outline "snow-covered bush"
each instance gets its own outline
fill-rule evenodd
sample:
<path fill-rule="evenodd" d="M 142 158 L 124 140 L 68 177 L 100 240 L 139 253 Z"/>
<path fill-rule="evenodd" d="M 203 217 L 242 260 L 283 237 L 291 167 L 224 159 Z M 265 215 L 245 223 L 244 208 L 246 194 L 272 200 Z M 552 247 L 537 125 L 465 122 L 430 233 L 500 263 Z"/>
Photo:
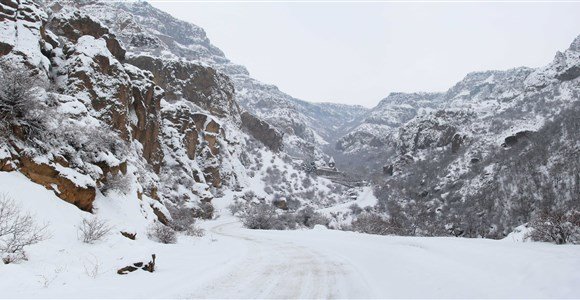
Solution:
<path fill-rule="evenodd" d="M 202 202 L 197 209 L 193 210 L 195 211 L 194 217 L 204 219 L 208 220 L 213 219 L 215 210 L 213 206 L 210 202 Z"/>
<path fill-rule="evenodd" d="M 179 208 L 175 209 L 171 209 L 170 211 L 172 218 L 170 225 L 172 229 L 178 232 L 183 232 L 187 235 L 200 237 L 204 235 L 205 231 L 196 225 L 195 213 L 192 209 L 184 208 Z"/>
<path fill-rule="evenodd" d="M 118 174 L 108 174 L 105 181 L 101 185 L 100 189 L 103 194 L 107 194 L 113 191 L 124 194 L 128 194 L 131 190 L 132 178 L 129 176 L 117 173 Z"/>
<path fill-rule="evenodd" d="M 94 125 L 95 124 L 88 125 L 74 122 L 70 122 L 68 116 L 56 116 L 56 118 L 60 118 L 51 130 L 51 134 L 55 140 L 62 144 L 72 147 L 69 153 L 64 153 L 68 156 L 79 157 L 80 161 L 87 162 L 100 162 L 98 155 L 102 153 L 106 154 L 110 153 L 119 159 L 123 159 L 127 155 L 128 149 L 127 145 L 118 135 L 115 130 L 104 124 Z"/>
<path fill-rule="evenodd" d="M 296 212 L 296 222 L 299 224 L 312 229 L 315 225 L 321 225 L 328 226 L 329 222 L 329 219 L 323 215 L 317 212 L 312 208 L 312 207 L 308 206 L 301 209 Z"/>
<path fill-rule="evenodd" d="M 0 66 L 0 130 L 5 134 L 11 132 L 22 138 L 27 139 L 38 138 L 43 131 L 45 118 L 40 100 L 37 94 L 40 81 L 32 76 L 28 70 L 3 63 Z"/>
<path fill-rule="evenodd" d="M 376 213 L 370 213 L 366 212 L 359 215 L 352 223 L 352 230 L 363 233 L 381 235 L 387 235 L 391 234 L 400 235 L 404 235 L 404 232 L 401 227 L 391 220 L 383 217 Z"/>
<path fill-rule="evenodd" d="M 84 243 L 91 244 L 102 239 L 109 234 L 112 228 L 106 221 L 100 219 L 95 216 L 91 216 L 83 219 L 78 227 L 78 235 L 80 240 Z"/>
<path fill-rule="evenodd" d="M 230 205 L 230 211 L 238 215 L 242 223 L 246 228 L 253 229 L 272 229 L 281 230 L 301 228 L 312 228 L 318 224 L 328 226 L 330 220 L 310 207 L 305 207 L 295 212 L 278 210 L 272 205 L 268 203 L 261 203 L 257 204 L 251 203 L 245 203 L 237 201 Z"/>
<path fill-rule="evenodd" d="M 30 245 L 35 244 L 47 238 L 46 230 L 47 226 L 38 226 L 30 214 L 24 213 L 16 203 L 6 195 L 0 195 L 0 254 L 5 264 L 17 262 L 26 259 L 24 248 Z"/>
<path fill-rule="evenodd" d="M 149 238 L 153 239 L 161 243 L 166 244 L 173 244 L 177 242 L 177 236 L 176 231 L 171 228 L 160 223 L 156 223 L 149 227 L 148 234 Z"/>
<path fill-rule="evenodd" d="M 238 212 L 242 211 L 245 207 L 244 203 L 238 200 L 235 200 L 227 207 L 230 212 L 232 215 L 236 215 Z"/>
<path fill-rule="evenodd" d="M 262 203 L 255 205 L 251 205 L 239 214 L 240 219 L 242 223 L 246 228 L 253 229 L 273 229 L 275 225 L 277 217 L 275 209 L 272 205 Z"/>
<path fill-rule="evenodd" d="M 532 229 L 529 236 L 532 240 L 537 241 L 549 242 L 559 244 L 571 243 L 576 244 L 580 243 L 580 211 L 569 211 L 571 212 L 555 211 L 548 213 L 544 213 L 531 221 L 529 225 Z"/>

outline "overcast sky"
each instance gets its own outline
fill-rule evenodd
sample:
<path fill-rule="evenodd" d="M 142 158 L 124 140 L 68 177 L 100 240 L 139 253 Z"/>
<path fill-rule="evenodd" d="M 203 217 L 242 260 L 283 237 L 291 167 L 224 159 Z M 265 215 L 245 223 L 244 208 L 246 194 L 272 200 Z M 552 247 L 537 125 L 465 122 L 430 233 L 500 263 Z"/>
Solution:
<path fill-rule="evenodd" d="M 391 92 L 445 91 L 469 72 L 493 69 L 506 69 L 519 66 L 537 67 L 549 63 L 557 50 L 564 50 L 580 32 L 580 3 L 319 3 L 208 3 L 157 0 L 150 3 L 178 18 L 191 22 L 204 28 L 213 44 L 223 50 L 228 58 L 247 67 L 253 77 L 266 83 L 275 84 L 283 91 L 295 97 L 314 102 L 335 102 L 373 106 Z"/>

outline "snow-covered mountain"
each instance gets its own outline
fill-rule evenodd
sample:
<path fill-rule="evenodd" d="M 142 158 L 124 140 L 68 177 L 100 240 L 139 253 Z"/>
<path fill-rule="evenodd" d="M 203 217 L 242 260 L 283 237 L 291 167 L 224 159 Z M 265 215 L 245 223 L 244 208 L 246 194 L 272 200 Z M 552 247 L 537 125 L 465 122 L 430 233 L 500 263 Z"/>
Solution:
<path fill-rule="evenodd" d="M 212 45 L 201 28 L 176 19 L 146 3 L 91 0 L 0 0 L 0 289 L 2 297 L 82 297 L 269 298 L 506 297 L 578 297 L 579 247 L 519 242 L 531 239 L 559 243 L 580 243 L 580 36 L 546 67 L 471 73 L 445 93 L 392 93 L 371 110 L 358 106 L 301 101 L 252 78 L 244 67 L 229 61 L 221 50 Z M 456 239 L 449 236 L 494 238 L 502 241 Z M 367 234 L 414 236 L 373 236 Z"/>
<path fill-rule="evenodd" d="M 234 85 L 236 100 L 242 108 L 267 122 L 284 134 L 284 143 L 287 152 L 298 158 L 324 158 L 322 147 L 334 141 L 356 119 L 366 111 L 363 107 L 357 106 L 309 103 L 292 97 L 279 90 L 276 86 L 263 83 L 252 78 L 246 68 L 230 61 L 221 50 L 211 44 L 203 29 L 193 24 L 178 20 L 145 2 L 118 3 L 114 4 L 91 1 L 73 1 L 68 4 L 75 5 L 97 19 L 115 32 L 119 39 L 131 54 L 127 60 L 133 62 L 143 56 L 153 56 L 165 59 L 183 59 L 207 65 L 228 76 Z"/>
<path fill-rule="evenodd" d="M 172 212 L 190 208 L 197 217 L 212 217 L 210 201 L 215 197 L 234 191 L 242 194 L 251 189 L 255 201 L 283 200 L 305 205 L 326 206 L 341 201 L 344 188 L 325 179 L 305 173 L 289 155 L 280 151 L 284 145 L 300 145 L 316 152 L 324 140 L 304 122 L 320 124 L 349 123 L 363 108 L 310 104 L 293 99 L 250 78 L 244 68 L 228 61 L 219 50 L 211 45 L 200 28 L 177 20 L 145 3 L 114 3 L 102 1 L 59 1 L 3 0 L 0 9 L 0 54 L 6 99 L 19 96 L 11 92 L 14 86 L 27 93 L 34 103 L 14 106 L 18 111 L 9 114 L 25 114 L 33 126 L 18 119 L 6 121 L 0 147 L 2 171 L 17 171 L 85 211 L 92 211 L 95 204 L 113 187 L 123 186 L 123 192 L 144 202 L 143 218 L 169 223 Z M 241 82 L 285 96 L 266 101 L 284 103 L 276 108 L 284 118 L 276 118 L 279 122 L 273 126 L 260 117 L 260 111 L 246 112 L 240 102 L 248 104 L 257 91 L 245 86 L 240 88 Z M 310 136 L 310 143 L 294 134 L 282 134 L 280 122 L 289 122 L 303 137 Z M 148 208 L 153 209 L 154 217 L 147 215 Z"/>
<path fill-rule="evenodd" d="M 428 108 L 399 123 L 392 122 L 395 126 L 382 128 L 368 121 L 358 127 L 380 128 L 362 139 L 346 140 L 355 147 L 345 149 L 349 151 L 367 151 L 361 145 L 369 146 L 368 139 L 376 140 L 375 150 L 385 154 L 382 158 L 384 176 L 379 197 L 386 211 L 401 211 L 409 226 L 426 234 L 438 234 L 435 229 L 455 231 L 468 236 L 503 237 L 515 227 L 546 211 L 577 209 L 580 205 L 579 200 L 580 182 L 575 174 L 580 170 L 578 163 L 579 144 L 577 115 L 580 105 L 579 36 L 566 51 L 557 53 L 552 63 L 544 67 L 536 69 L 522 67 L 504 71 L 473 72 L 443 94 L 433 94 L 434 99 L 420 105 Z M 388 120 L 393 119 L 388 109 L 382 116 Z M 409 105 L 410 114 L 416 114 Z M 414 102 L 405 99 L 403 103 Z M 406 116 L 402 112 L 396 116 Z"/>

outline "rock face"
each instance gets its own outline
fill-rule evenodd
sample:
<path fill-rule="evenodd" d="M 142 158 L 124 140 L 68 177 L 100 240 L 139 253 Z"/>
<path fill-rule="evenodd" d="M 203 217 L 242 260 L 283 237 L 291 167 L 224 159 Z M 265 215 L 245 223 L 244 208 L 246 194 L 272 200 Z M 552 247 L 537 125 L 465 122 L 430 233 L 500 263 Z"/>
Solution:
<path fill-rule="evenodd" d="M 120 3 L 109 5 L 97 2 L 88 2 L 83 5 L 83 9 L 114 30 L 117 36 L 135 57 L 131 58 L 133 63 L 153 72 L 152 67 L 155 62 L 143 56 L 161 56 L 164 52 L 169 59 L 183 58 L 188 61 L 200 61 L 219 72 L 231 78 L 231 82 L 235 88 L 235 98 L 243 109 L 285 134 L 283 138 L 285 151 L 297 157 L 325 157 L 324 149 L 358 123 L 360 118 L 367 110 L 363 107 L 325 103 L 309 103 L 292 97 L 284 93 L 274 86 L 260 82 L 252 78 L 245 67 L 232 63 L 218 48 L 211 44 L 202 28 L 176 19 L 144 2 Z M 211 103 L 200 101 L 193 101 L 199 106 L 218 116 L 225 114 L 236 115 L 241 113 L 229 100 L 218 104 L 214 98 Z M 189 91 L 169 87 L 160 82 L 156 82 L 171 94 L 175 92 L 175 97 L 180 97 Z M 175 76 L 187 81 L 187 74 L 182 74 L 180 69 L 163 70 L 158 65 L 153 68 L 169 74 L 175 70 Z M 202 80 L 213 81 L 213 75 Z M 198 82 L 203 88 L 204 82 Z M 198 97 L 188 97 L 194 99 Z"/>
<path fill-rule="evenodd" d="M 240 112 L 238 105 L 234 100 L 234 89 L 233 85 L 225 75 L 219 73 L 214 69 L 205 67 L 192 63 L 182 61 L 168 60 L 146 56 L 138 56 L 127 59 L 129 63 L 145 70 L 152 72 L 155 83 L 163 88 L 166 92 L 165 96 L 168 101 L 173 101 L 184 99 L 191 102 L 210 113 L 219 117 L 231 117 L 238 120 Z"/>
<path fill-rule="evenodd" d="M 24 156 L 20 158 L 20 171 L 34 182 L 44 186 L 46 189 L 54 190 L 56 195 L 60 198 L 76 206 L 85 211 L 91 212 L 96 195 L 95 187 L 90 185 L 82 186 L 67 177 L 68 176 L 78 176 L 82 177 L 87 175 L 77 174 L 61 173 L 58 166 L 42 163 L 37 163 L 32 159 Z"/>
<path fill-rule="evenodd" d="M 228 77 L 211 68 L 187 62 L 141 57 L 132 61 L 136 65 L 124 63 L 126 51 L 111 29 L 78 7 L 85 3 L 58 1 L 51 3 L 50 19 L 42 7 L 31 1 L 2 1 L 1 22 L 2 29 L 17 28 L 17 32 L 2 31 L 7 37 L 0 59 L 15 64 L 22 62 L 32 69 L 40 68 L 40 74 L 52 82 L 57 92 L 50 95 L 56 114 L 48 125 L 56 130 L 42 146 L 47 154 L 29 157 L 21 155 L 13 156 L 14 147 L 1 141 L 1 150 L 7 153 L 0 162 L 2 171 L 18 170 L 35 182 L 55 191 L 58 196 L 84 210 L 91 211 L 97 188 L 108 183 L 109 176 L 133 176 L 139 179 L 140 193 L 171 203 L 183 201 L 209 201 L 213 196 L 208 189 L 222 187 L 222 159 L 221 151 L 225 138 L 225 131 L 220 122 L 206 113 L 230 119 L 235 124 L 239 118 L 239 108 L 233 97 L 233 86 Z M 20 46 L 16 35 L 27 34 L 39 42 Z M 167 217 L 156 207 L 159 218 L 168 223 Z M 16 140 L 20 150 L 31 146 Z"/>
<path fill-rule="evenodd" d="M 276 152 L 283 150 L 283 134 L 264 121 L 259 119 L 246 111 L 241 114 L 241 119 L 243 127 L 254 137 L 265 145 L 273 151 Z"/>

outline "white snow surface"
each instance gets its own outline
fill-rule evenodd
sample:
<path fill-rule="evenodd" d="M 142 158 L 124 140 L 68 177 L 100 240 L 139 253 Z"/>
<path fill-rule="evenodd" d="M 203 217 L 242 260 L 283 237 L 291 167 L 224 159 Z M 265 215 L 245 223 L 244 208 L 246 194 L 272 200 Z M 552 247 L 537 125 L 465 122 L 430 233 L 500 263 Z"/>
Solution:
<path fill-rule="evenodd" d="M 569 245 L 559 246 L 541 243 L 523 243 L 478 239 L 376 236 L 357 233 L 328 230 L 264 231 L 243 229 L 238 221 L 224 210 L 231 200 L 231 193 L 214 200 L 221 218 L 200 224 L 208 230 L 206 236 L 199 238 L 180 236 L 177 244 L 165 245 L 148 240 L 144 230 L 153 218 L 147 201 L 125 196 L 105 197 L 101 195 L 96 200 L 96 215 L 116 227 L 105 240 L 89 245 L 78 242 L 75 225 L 88 214 L 57 198 L 54 194 L 17 173 L 0 173 L 0 192 L 8 194 L 40 222 L 49 224 L 51 238 L 26 249 L 29 260 L 16 264 L 0 265 L 0 289 L 2 298 L 268 298 L 426 298 L 580 298 L 580 247 Z M 156 272 L 150 273 L 139 270 L 124 276 L 116 274 L 116 270 L 137 261 L 147 261 L 154 252 L 157 256 Z M 119 230 L 137 232 L 136 241 L 127 239 L 118 234 Z M 88 276 L 95 265 L 99 266 L 96 276 Z"/>

